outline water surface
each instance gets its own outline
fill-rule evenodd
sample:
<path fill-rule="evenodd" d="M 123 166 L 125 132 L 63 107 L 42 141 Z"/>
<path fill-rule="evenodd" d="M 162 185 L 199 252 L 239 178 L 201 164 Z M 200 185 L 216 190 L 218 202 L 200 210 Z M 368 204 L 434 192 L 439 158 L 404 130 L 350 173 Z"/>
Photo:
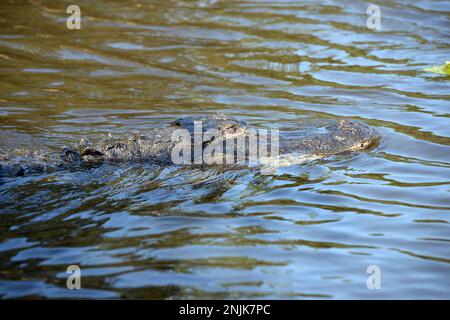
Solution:
<path fill-rule="evenodd" d="M 136 133 L 164 125 L 181 116 L 220 112 L 230 113 L 254 126 L 288 128 L 302 121 L 347 117 L 364 121 L 377 129 L 382 137 L 380 145 L 366 152 L 346 154 L 279 169 L 275 174 L 265 175 L 250 169 L 228 170 L 142 165 L 107 165 L 95 168 L 4 179 L 0 182 L 0 296 L 4 298 L 135 298 L 166 299 L 189 298 L 450 298 L 450 165 L 449 78 L 422 71 L 426 67 L 443 64 L 450 56 L 450 3 L 446 1 L 372 1 L 381 7 L 381 32 L 366 28 L 368 2 L 359 1 L 206 1 L 78 1 L 82 17 L 82 30 L 66 29 L 66 9 L 73 1 L 35 1 L 1 1 L 0 11 L 0 147 L 40 148 L 55 151 L 80 139 L 109 133 L 118 134 Z M 66 289 L 66 268 L 73 263 L 82 269 L 82 291 Z M 366 268 L 372 264 L 381 267 L 381 290 L 368 290 Z"/>

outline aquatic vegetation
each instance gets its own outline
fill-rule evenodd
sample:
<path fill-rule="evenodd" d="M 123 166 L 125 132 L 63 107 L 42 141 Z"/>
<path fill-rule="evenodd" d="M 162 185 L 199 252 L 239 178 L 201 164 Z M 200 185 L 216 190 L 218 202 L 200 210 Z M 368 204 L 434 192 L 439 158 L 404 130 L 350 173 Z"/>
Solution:
<path fill-rule="evenodd" d="M 450 75 L 450 61 L 445 61 L 447 62 L 443 65 L 439 66 L 433 66 L 429 68 L 424 69 L 424 71 L 436 73 L 444 75 Z"/>

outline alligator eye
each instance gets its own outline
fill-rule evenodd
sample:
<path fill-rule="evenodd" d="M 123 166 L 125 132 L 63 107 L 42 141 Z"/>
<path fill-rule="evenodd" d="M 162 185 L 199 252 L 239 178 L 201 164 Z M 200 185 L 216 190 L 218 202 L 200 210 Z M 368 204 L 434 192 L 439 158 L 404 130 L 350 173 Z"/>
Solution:
<path fill-rule="evenodd" d="M 238 126 L 234 124 L 235 125 L 231 125 L 226 128 L 226 131 L 233 133 L 235 133 L 237 131 L 238 127 Z"/>

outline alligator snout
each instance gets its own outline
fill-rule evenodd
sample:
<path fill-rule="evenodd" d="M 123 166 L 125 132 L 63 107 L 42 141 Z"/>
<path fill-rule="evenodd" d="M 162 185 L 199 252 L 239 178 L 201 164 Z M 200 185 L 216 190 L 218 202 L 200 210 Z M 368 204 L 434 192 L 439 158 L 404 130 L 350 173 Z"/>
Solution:
<path fill-rule="evenodd" d="M 377 137 L 377 135 L 373 128 L 366 124 L 362 122 L 356 120 L 346 119 L 342 119 L 337 122 L 337 129 L 335 133 L 335 138 L 343 144 L 345 149 L 350 150 L 359 150 L 364 149 L 371 145 Z"/>

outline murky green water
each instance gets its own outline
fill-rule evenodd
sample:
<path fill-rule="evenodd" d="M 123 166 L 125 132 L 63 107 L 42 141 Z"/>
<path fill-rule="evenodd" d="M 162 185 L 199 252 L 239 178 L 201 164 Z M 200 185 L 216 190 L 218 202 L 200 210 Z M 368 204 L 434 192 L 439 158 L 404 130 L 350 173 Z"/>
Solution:
<path fill-rule="evenodd" d="M 449 77 L 423 72 L 423 68 L 450 60 L 450 2 L 438 1 L 372 1 L 381 7 L 381 32 L 371 31 L 366 26 L 368 3 L 359 1 L 277 1 L 75 1 L 81 7 L 82 30 L 66 29 L 66 7 L 74 1 L 2 1 L 0 5 L 0 147 L 34 147 L 54 149 L 100 133 L 144 132 L 184 115 L 197 115 L 217 111 L 230 113 L 256 126 L 284 128 L 305 119 L 349 117 L 365 121 L 377 129 L 383 138 L 378 148 L 280 169 L 276 174 L 267 176 L 245 169 L 230 171 L 171 167 L 157 168 L 147 165 L 121 165 L 4 179 L 0 183 L 0 297 L 165 298 L 450 298 L 450 168 Z M 82 269 L 82 290 L 66 290 L 66 268 L 73 263 Z M 368 265 L 381 267 L 381 290 L 370 290 L 366 287 Z"/>

